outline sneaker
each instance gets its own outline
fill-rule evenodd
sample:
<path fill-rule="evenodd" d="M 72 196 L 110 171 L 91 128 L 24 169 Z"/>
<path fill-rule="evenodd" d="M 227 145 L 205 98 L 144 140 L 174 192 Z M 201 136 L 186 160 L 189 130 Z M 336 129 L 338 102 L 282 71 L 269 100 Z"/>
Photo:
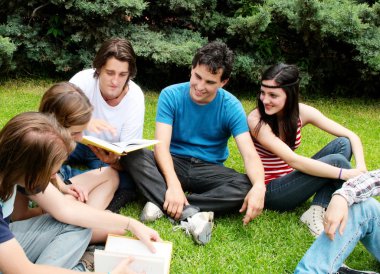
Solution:
<path fill-rule="evenodd" d="M 80 263 L 84 266 L 85 270 L 85 272 L 94 272 L 94 251 L 85 251 L 85 252 L 81 258 L 79 262 Z"/>
<path fill-rule="evenodd" d="M 95 249 L 102 250 L 106 249 L 105 248 L 105 246 L 101 244 L 96 244 L 98 245 L 92 244 L 88 246 L 86 250 L 86 251 L 95 252 Z"/>
<path fill-rule="evenodd" d="M 144 207 L 141 213 L 140 218 L 141 222 L 152 222 L 164 216 L 164 214 L 160 208 L 158 206 L 151 202 L 147 202 Z"/>
<path fill-rule="evenodd" d="M 379 274 L 376 272 L 368 271 L 356 270 L 351 268 L 346 265 L 343 264 L 342 267 L 340 267 L 337 273 L 338 274 Z"/>
<path fill-rule="evenodd" d="M 324 228 L 323 222 L 324 214 L 326 210 L 321 206 L 317 205 L 312 205 L 308 210 L 303 213 L 300 219 L 300 221 L 307 225 L 310 231 L 313 236 L 317 237 L 323 232 Z"/>
<path fill-rule="evenodd" d="M 185 221 L 185 220 L 199 212 L 200 212 L 200 208 L 192 205 L 186 205 L 183 209 L 181 216 L 179 220 L 180 221 Z"/>
<path fill-rule="evenodd" d="M 188 235 L 192 235 L 194 241 L 198 244 L 204 245 L 208 243 L 211 239 L 211 234 L 213 225 L 214 213 L 212 212 L 199 212 L 188 218 L 187 217 L 187 221 L 181 221 L 180 225 L 174 227 L 174 230 L 180 229 L 184 229 Z"/>
<path fill-rule="evenodd" d="M 131 202 L 136 199 L 136 192 L 132 191 L 122 188 L 118 189 L 117 189 L 115 193 L 113 198 L 110 203 L 106 209 L 107 210 L 109 210 L 115 213 L 119 213 L 120 209 L 124 207 L 127 203 Z"/>

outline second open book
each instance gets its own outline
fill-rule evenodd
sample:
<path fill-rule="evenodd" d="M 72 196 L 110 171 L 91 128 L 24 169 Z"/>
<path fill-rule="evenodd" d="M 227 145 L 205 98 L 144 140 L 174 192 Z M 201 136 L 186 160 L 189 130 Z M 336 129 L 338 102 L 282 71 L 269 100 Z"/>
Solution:
<path fill-rule="evenodd" d="M 144 244 L 139 240 L 132 238 L 123 236 L 113 235 L 109 234 L 107 240 L 104 250 L 95 249 L 94 258 L 95 272 L 111 272 L 121 261 L 129 256 L 133 257 L 134 261 L 130 265 L 131 269 L 137 272 L 143 272 L 147 274 L 168 274 L 170 270 L 170 266 L 172 250 L 172 242 L 152 242 L 156 249 L 156 253 L 152 253 L 145 244 Z"/>
<path fill-rule="evenodd" d="M 83 136 L 81 143 L 85 144 L 86 145 L 90 145 L 101 148 L 119 155 L 124 155 L 128 153 L 129 152 L 147 147 L 152 146 L 160 142 L 158 140 L 138 139 L 134 139 L 130 140 L 127 142 L 121 142 L 111 143 L 93 136 Z"/>

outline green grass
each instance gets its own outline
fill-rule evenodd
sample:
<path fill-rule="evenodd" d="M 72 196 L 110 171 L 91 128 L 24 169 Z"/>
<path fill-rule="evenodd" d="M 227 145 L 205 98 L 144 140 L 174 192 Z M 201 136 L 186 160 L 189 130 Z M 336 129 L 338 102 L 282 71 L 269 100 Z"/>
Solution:
<path fill-rule="evenodd" d="M 294 211 L 286 213 L 279 213 L 271 211 L 264 211 L 262 215 L 246 226 L 242 226 L 242 216 L 239 214 L 222 217 L 216 220 L 211 242 L 205 246 L 198 246 L 182 231 L 173 231 L 171 223 L 163 218 L 150 225 L 161 234 L 164 239 L 173 242 L 174 249 L 171 267 L 171 273 L 292 273 L 299 260 L 314 240 L 305 226 L 299 223 L 299 218 L 303 211 L 307 209 L 310 204 L 306 203 Z M 362 100 L 336 99 L 324 98 L 304 102 L 316 107 L 326 115 L 357 133 L 362 138 L 368 170 L 380 168 L 380 145 L 379 141 L 380 131 L 379 123 L 380 119 L 380 100 Z M 0 128 L 13 116 L 24 111 L 36 110 L 42 93 L 51 85 L 51 81 L 14 80 L 3 82 L 0 86 Z M 303 137 L 302 146 L 298 149 L 298 153 L 307 156 L 311 156 L 326 144 L 332 137 L 311 126 L 306 126 L 302 132 Z M 345 263 L 355 268 L 380 271 L 380 264 L 367 252 L 363 246 L 359 245 Z M 158 94 L 154 92 L 146 92 L 146 110 L 144 134 L 146 138 L 154 138 L 154 121 Z M 230 139 L 229 146 L 231 154 L 225 165 L 244 173 L 242 161 L 234 141 Z M 127 206 L 121 213 L 137 218 L 143 206 L 143 201 L 138 201 Z M 240 98 L 248 113 L 254 106 L 254 98 Z"/>

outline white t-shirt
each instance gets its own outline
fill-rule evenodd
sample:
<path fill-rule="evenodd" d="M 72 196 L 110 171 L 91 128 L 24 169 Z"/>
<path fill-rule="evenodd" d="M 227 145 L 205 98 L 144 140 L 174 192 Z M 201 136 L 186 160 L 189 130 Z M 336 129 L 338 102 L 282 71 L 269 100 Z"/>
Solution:
<path fill-rule="evenodd" d="M 137 138 L 142 138 L 143 132 L 144 116 L 145 110 L 144 95 L 140 87 L 131 80 L 128 83 L 128 92 L 122 100 L 117 106 L 112 106 L 108 105 L 101 95 L 98 78 L 94 78 L 94 69 L 86 69 L 75 74 L 70 80 L 70 82 L 80 87 L 89 99 L 94 108 L 92 118 L 97 119 L 101 119 L 107 122 L 111 125 L 116 128 L 117 135 L 115 136 L 108 132 L 104 132 L 97 134 L 91 132 L 85 131 L 85 135 L 90 135 L 112 142 L 119 142 L 126 141 Z"/>

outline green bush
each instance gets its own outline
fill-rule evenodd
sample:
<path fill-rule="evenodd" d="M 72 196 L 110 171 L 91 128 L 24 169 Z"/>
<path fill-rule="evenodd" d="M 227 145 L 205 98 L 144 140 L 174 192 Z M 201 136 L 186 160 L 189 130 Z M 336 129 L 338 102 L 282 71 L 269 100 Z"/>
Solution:
<path fill-rule="evenodd" d="M 263 0 L 259 1 L 239 0 L 162 0 L 158 1 L 128 0 L 107 1 L 103 0 L 86 1 L 82 0 L 52 0 L 48 1 L 34 0 L 26 2 L 19 0 L 10 0 L 0 11 L 0 36 L 7 40 L 1 40 L 0 58 L 2 71 L 15 71 L 29 75 L 52 74 L 69 77 L 82 68 L 91 66 L 93 56 L 100 44 L 109 37 L 124 37 L 131 40 L 138 56 L 139 73 L 137 80 L 141 85 L 160 88 L 167 84 L 187 80 L 190 63 L 195 50 L 208 41 L 219 39 L 227 43 L 236 52 L 236 63 L 229 89 L 248 91 L 258 88 L 258 79 L 263 68 L 277 62 L 295 63 L 302 69 L 304 91 L 304 95 L 321 94 L 356 96 L 364 95 L 377 96 L 380 85 L 380 1 L 328 0 Z"/>
<path fill-rule="evenodd" d="M 0 36 L 0 72 L 10 70 L 14 68 L 14 65 L 12 61 L 13 54 L 16 49 L 16 45 L 13 44 L 8 37 L 4 37 Z"/>

